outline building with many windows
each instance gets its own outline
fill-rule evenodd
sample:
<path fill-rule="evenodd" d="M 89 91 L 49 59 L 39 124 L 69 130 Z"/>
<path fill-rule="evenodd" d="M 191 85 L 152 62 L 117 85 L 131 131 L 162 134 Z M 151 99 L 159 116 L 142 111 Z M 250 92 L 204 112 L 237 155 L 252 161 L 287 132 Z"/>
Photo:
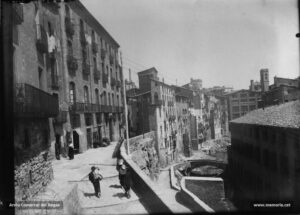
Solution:
<path fill-rule="evenodd" d="M 14 107 L 14 122 L 15 174 L 15 200 L 25 200 L 30 198 L 42 190 L 53 179 L 53 172 L 51 162 L 52 157 L 50 151 L 51 143 L 56 140 L 52 124 L 59 112 L 59 106 L 62 101 L 59 95 L 61 91 L 59 78 L 62 74 L 62 65 L 61 52 L 58 40 L 60 34 L 59 13 L 59 5 L 42 3 L 39 1 L 23 4 L 13 3 L 13 55 Z"/>
<path fill-rule="evenodd" d="M 60 9 L 62 36 L 62 51 L 64 58 L 64 80 L 62 88 L 64 89 L 65 100 L 68 107 L 68 113 L 67 122 L 62 124 L 62 135 L 70 132 L 70 136 L 74 144 L 75 152 L 82 152 L 100 143 L 105 136 L 113 141 L 117 140 L 121 134 L 121 114 L 123 111 L 122 92 L 122 69 L 119 63 L 119 45 L 113 38 L 79 1 L 75 1 L 67 4 L 62 4 Z"/>
<path fill-rule="evenodd" d="M 259 92 L 255 92 L 248 90 L 243 89 L 245 90 L 240 90 L 231 92 L 224 95 L 227 97 L 228 109 L 228 114 L 229 120 L 232 120 L 239 117 L 244 115 L 249 112 L 258 108 L 258 103 L 261 98 L 261 93 Z"/>
<path fill-rule="evenodd" d="M 177 157 L 177 122 L 175 96 L 175 92 L 173 87 L 165 83 L 160 81 L 157 75 L 158 71 L 153 67 L 152 68 L 142 71 L 138 73 L 140 90 L 141 95 L 139 99 L 139 113 L 141 113 L 139 116 L 139 121 L 144 132 L 155 131 L 157 132 L 157 144 L 156 148 L 159 154 L 159 158 L 162 166 L 171 162 Z"/>
<path fill-rule="evenodd" d="M 47 3 L 43 1 L 36 1 L 24 4 L 13 3 L 13 43 L 14 51 L 13 56 L 14 86 L 14 109 L 15 121 L 14 126 L 16 176 L 15 181 L 16 199 L 26 199 L 36 194 L 51 181 L 53 174 L 51 164 L 54 154 L 67 156 L 68 144 L 72 142 L 76 153 L 80 153 L 101 143 L 102 139 L 106 137 L 113 141 L 118 140 L 122 133 L 123 96 L 122 85 L 122 68 L 119 63 L 119 45 L 113 38 L 79 1 L 73 1 L 66 3 Z"/>

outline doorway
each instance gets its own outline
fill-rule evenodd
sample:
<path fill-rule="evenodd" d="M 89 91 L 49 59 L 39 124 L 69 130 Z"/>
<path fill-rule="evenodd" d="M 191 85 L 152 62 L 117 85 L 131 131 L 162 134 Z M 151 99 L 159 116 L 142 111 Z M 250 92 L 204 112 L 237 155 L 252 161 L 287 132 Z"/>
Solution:
<path fill-rule="evenodd" d="M 73 138 L 74 150 L 74 154 L 78 154 L 79 152 L 79 134 L 75 131 L 73 131 Z"/>
<path fill-rule="evenodd" d="M 109 133 L 110 141 L 113 141 L 113 120 L 111 117 L 109 120 Z"/>

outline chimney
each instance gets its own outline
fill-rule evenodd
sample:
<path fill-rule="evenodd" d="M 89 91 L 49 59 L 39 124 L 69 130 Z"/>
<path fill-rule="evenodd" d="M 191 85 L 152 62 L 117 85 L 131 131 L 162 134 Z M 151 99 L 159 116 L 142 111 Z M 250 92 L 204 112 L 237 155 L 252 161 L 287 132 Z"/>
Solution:
<path fill-rule="evenodd" d="M 132 82 L 131 75 L 131 69 L 129 69 L 129 82 Z"/>

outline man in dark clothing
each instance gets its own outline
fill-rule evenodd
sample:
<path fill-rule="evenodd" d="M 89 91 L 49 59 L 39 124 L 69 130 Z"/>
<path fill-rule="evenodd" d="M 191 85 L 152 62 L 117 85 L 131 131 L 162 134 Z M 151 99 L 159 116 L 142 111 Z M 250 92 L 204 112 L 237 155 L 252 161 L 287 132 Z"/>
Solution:
<path fill-rule="evenodd" d="M 60 135 L 56 134 L 55 138 L 56 137 L 55 147 L 55 151 L 56 159 L 59 160 L 60 160 L 60 150 L 61 148 Z"/>
<path fill-rule="evenodd" d="M 94 187 L 96 197 L 100 198 L 101 195 L 100 182 L 103 178 L 103 177 L 100 173 L 100 172 L 99 168 L 97 168 L 93 166 L 91 168 L 91 172 L 89 174 L 89 179 L 93 185 Z"/>
<path fill-rule="evenodd" d="M 130 198 L 130 190 L 132 186 L 131 176 L 129 168 L 124 164 L 123 164 L 119 170 L 119 177 L 121 186 L 124 188 L 126 197 L 129 198 Z"/>

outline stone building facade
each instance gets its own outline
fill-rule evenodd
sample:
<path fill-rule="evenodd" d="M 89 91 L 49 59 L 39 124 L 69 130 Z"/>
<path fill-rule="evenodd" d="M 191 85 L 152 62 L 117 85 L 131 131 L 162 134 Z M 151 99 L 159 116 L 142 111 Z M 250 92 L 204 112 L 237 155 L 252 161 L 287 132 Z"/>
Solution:
<path fill-rule="evenodd" d="M 194 116 L 194 118 L 193 119 L 191 114 L 190 109 L 192 105 L 193 95 L 193 91 L 188 89 L 176 86 L 173 86 L 175 90 L 176 105 L 177 117 L 177 127 L 178 149 L 180 153 L 182 153 L 186 156 L 190 156 L 192 155 L 191 134 L 191 129 L 194 128 L 194 132 L 195 134 L 196 125 L 192 126 L 191 124 L 191 120 L 192 120 L 196 121 Z"/>
<path fill-rule="evenodd" d="M 14 112 L 15 118 L 14 122 L 15 168 L 16 199 L 28 199 L 36 194 L 51 181 L 53 175 L 51 161 L 54 157 L 56 149 L 60 148 L 60 154 L 67 156 L 68 140 L 74 143 L 75 152 L 79 153 L 96 146 L 106 137 L 113 141 L 118 140 L 122 134 L 123 120 L 123 92 L 122 83 L 123 77 L 119 57 L 119 45 L 103 27 L 79 1 L 55 3 L 47 3 L 43 1 L 36 1 L 24 4 L 13 4 L 13 43 L 14 51 L 13 56 L 14 84 Z"/>
<path fill-rule="evenodd" d="M 162 166 L 168 164 L 174 160 L 177 156 L 177 122 L 175 96 L 175 92 L 172 86 L 166 84 L 160 81 L 157 75 L 158 71 L 153 67 L 152 68 L 142 71 L 138 73 L 140 90 L 141 95 L 139 99 L 139 109 L 141 114 L 139 116 L 139 122 L 140 122 L 144 132 L 153 131 L 157 132 L 157 150 L 159 154 L 160 162 Z"/>
<path fill-rule="evenodd" d="M 59 6 L 56 4 L 49 5 L 38 1 L 25 4 L 13 3 L 13 48 L 14 46 L 13 57 L 14 89 L 14 136 L 15 158 L 15 200 L 22 200 L 29 199 L 45 188 L 45 186 L 53 179 L 53 172 L 51 162 L 52 157 L 50 152 L 51 142 L 55 140 L 52 123 L 53 118 L 57 116 L 59 111 L 59 99 L 58 77 L 61 73 L 61 60 L 52 60 L 61 54 L 57 52 L 56 39 L 60 33 L 59 22 Z"/>
<path fill-rule="evenodd" d="M 67 108 L 67 115 L 66 120 L 58 124 L 56 132 L 65 137 L 67 133 L 71 138 L 74 145 L 75 152 L 80 153 L 101 143 L 103 138 L 106 137 L 113 141 L 118 140 L 121 134 L 121 122 L 123 109 L 122 92 L 122 69 L 119 63 L 119 55 L 118 51 L 119 45 L 103 27 L 89 12 L 79 1 L 73 1 L 66 4 L 61 4 L 60 13 L 62 34 L 61 35 L 64 66 L 63 82 L 62 86 L 65 104 Z"/>
<path fill-rule="evenodd" d="M 234 120 L 230 122 L 231 140 L 231 145 L 228 151 L 228 157 L 230 173 L 236 199 L 244 199 L 246 202 L 238 202 L 246 209 L 250 208 L 249 202 L 258 201 L 265 201 L 280 202 L 286 201 L 292 203 L 292 209 L 299 210 L 300 172 L 300 162 L 299 158 L 300 140 L 300 101 L 294 101 L 279 105 L 273 106 L 253 111 L 240 118 Z"/>

